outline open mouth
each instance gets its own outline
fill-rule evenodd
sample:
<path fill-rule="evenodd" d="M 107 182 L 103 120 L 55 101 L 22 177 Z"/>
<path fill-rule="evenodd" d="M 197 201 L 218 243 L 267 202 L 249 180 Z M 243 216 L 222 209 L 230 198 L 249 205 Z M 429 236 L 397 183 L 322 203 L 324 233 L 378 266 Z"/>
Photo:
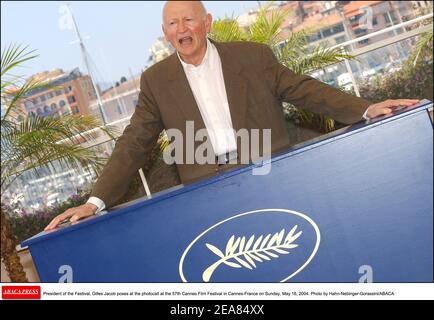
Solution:
<path fill-rule="evenodd" d="M 187 44 L 191 44 L 193 40 L 192 37 L 188 36 L 187 36 L 185 37 L 184 37 L 178 40 L 181 45 Z"/>

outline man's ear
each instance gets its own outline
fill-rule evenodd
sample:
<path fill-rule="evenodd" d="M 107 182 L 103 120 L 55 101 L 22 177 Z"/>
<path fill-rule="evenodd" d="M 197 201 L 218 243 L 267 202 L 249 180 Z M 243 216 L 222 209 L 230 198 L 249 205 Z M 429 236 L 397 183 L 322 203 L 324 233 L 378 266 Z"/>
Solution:
<path fill-rule="evenodd" d="M 211 32 L 212 22 L 212 15 L 208 13 L 206 16 L 206 32 L 209 33 Z"/>
<path fill-rule="evenodd" d="M 167 37 L 166 32 L 164 26 L 164 24 L 161 25 L 164 36 L 166 41 L 169 41 Z"/>

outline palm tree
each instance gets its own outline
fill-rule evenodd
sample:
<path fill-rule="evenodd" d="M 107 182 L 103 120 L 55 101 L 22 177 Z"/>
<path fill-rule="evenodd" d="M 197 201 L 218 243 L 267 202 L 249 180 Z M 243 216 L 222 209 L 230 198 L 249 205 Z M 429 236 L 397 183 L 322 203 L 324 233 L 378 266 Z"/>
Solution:
<path fill-rule="evenodd" d="M 101 130 L 112 138 L 115 131 L 112 127 L 104 128 L 100 127 L 100 123 L 94 116 L 86 115 L 67 115 L 61 118 L 32 116 L 28 116 L 19 109 L 19 103 L 24 100 L 33 90 L 52 88 L 49 83 L 44 83 L 31 78 L 27 80 L 11 73 L 25 62 L 37 57 L 34 52 L 20 45 L 10 45 L 1 52 L 1 102 L 2 106 L 1 125 L 1 190 L 2 196 L 18 177 L 29 171 L 37 173 L 42 168 L 55 172 L 61 170 L 59 167 L 76 169 L 80 167 L 98 173 L 105 161 L 94 150 L 81 146 L 80 143 L 93 140 Z M 17 242 L 11 230 L 7 213 L 1 208 L 1 257 L 12 282 L 20 282 L 27 280 L 15 249 Z"/>
<path fill-rule="evenodd" d="M 428 49 L 428 50 L 432 47 L 433 41 L 433 31 L 431 28 L 431 30 L 423 34 L 420 39 L 416 45 L 416 50 L 413 65 L 415 66 L 417 63 L 420 56 L 423 51 L 424 50 Z"/>
<path fill-rule="evenodd" d="M 316 70 L 325 68 L 328 65 L 337 63 L 347 59 L 353 59 L 353 56 L 347 54 L 339 48 L 331 49 L 318 45 L 311 52 L 307 48 L 307 36 L 315 32 L 314 28 L 291 33 L 286 40 L 282 41 L 281 36 L 281 24 L 286 19 L 290 12 L 287 10 L 269 10 L 273 3 L 272 1 L 260 7 L 255 22 L 246 29 L 241 28 L 233 17 L 220 20 L 216 20 L 213 24 L 210 36 L 213 40 L 224 42 L 239 41 L 251 41 L 266 44 L 271 48 L 280 62 L 297 74 L 308 74 Z M 321 132 L 328 132 L 333 130 L 335 124 L 332 119 L 299 109 L 292 105 L 285 103 L 283 105 L 287 120 L 292 120 L 296 119 L 299 125 Z"/>

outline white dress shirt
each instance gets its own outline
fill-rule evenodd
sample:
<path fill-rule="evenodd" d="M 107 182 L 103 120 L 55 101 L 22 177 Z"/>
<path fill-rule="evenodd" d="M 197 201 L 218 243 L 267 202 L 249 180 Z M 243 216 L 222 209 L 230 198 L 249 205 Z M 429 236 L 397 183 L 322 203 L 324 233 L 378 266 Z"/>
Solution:
<path fill-rule="evenodd" d="M 207 49 L 204 57 L 200 65 L 196 66 L 186 63 L 178 56 L 187 78 L 208 133 L 214 152 L 216 156 L 235 151 L 237 147 L 230 112 L 225 85 L 220 57 L 216 48 L 208 39 L 207 41 Z"/>

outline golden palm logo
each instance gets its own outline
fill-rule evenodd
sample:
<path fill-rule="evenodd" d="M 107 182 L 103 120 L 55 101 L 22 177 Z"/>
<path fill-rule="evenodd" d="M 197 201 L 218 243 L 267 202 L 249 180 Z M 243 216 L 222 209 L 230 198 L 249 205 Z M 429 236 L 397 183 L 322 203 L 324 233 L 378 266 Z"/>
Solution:
<path fill-rule="evenodd" d="M 256 267 L 255 261 L 262 263 L 264 260 L 269 261 L 273 258 L 279 258 L 279 254 L 288 254 L 290 250 L 299 246 L 293 242 L 302 234 L 302 231 L 296 232 L 298 225 L 295 225 L 285 237 L 285 228 L 273 235 L 269 234 L 265 236 L 261 235 L 255 242 L 255 235 L 253 235 L 246 241 L 246 237 L 237 237 L 236 240 L 234 235 L 232 235 L 226 245 L 225 253 L 212 244 L 206 243 L 207 248 L 219 257 L 219 260 L 212 264 L 203 272 L 202 276 L 203 282 L 209 282 L 210 279 L 215 270 L 222 264 L 234 268 L 240 268 L 244 267 L 251 270 Z"/>

